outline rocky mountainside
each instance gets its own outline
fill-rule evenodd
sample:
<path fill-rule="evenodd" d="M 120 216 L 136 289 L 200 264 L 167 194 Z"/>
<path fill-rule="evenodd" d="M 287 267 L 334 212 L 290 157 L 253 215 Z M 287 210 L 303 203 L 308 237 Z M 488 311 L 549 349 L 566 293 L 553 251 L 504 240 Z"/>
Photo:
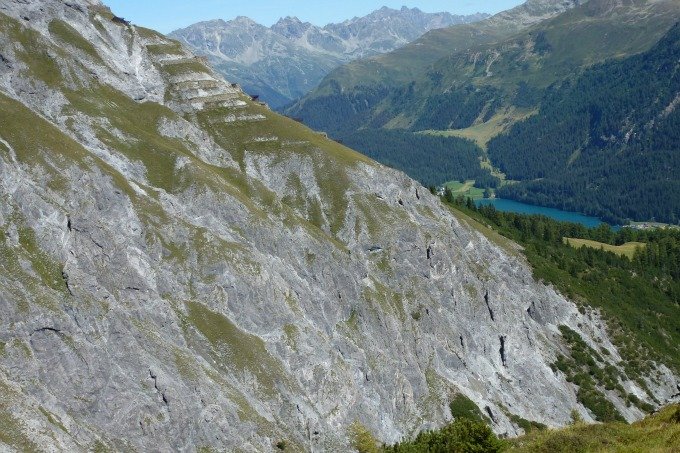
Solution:
<path fill-rule="evenodd" d="M 293 451 L 346 451 L 348 426 L 359 422 L 388 443 L 450 419 L 449 401 L 463 394 L 488 415 L 497 434 L 520 434 L 519 417 L 553 426 L 566 425 L 575 409 L 586 421 L 594 416 L 577 401 L 578 388 L 552 363 L 570 350 L 562 333 L 573 332 L 602 354 L 600 360 L 613 370 L 625 366 L 598 313 L 575 304 L 535 279 L 516 245 L 461 214 L 450 210 L 416 182 L 267 109 L 233 86 L 179 44 L 155 32 L 125 23 L 96 0 L 0 0 L 0 427 L 0 450 L 185 450 L 268 451 L 284 439 Z M 656 405 L 675 393 L 676 377 L 661 363 L 653 373 L 633 383 L 621 373 L 622 392 L 599 389 L 628 421 L 644 415 L 628 396 Z"/>
<path fill-rule="evenodd" d="M 230 21 L 218 20 L 198 23 L 169 34 L 198 54 L 207 56 L 215 68 L 228 79 L 240 83 L 247 93 L 259 95 L 273 107 L 280 107 L 304 95 L 318 84 L 331 70 L 344 63 L 357 59 L 391 51 L 416 39 L 428 31 L 457 24 L 469 23 L 486 18 L 485 14 L 461 16 L 444 13 L 425 13 L 416 8 L 396 10 L 384 7 L 364 17 L 358 17 L 339 23 L 320 27 L 293 17 L 282 18 L 270 28 L 263 26 L 243 16 Z"/>

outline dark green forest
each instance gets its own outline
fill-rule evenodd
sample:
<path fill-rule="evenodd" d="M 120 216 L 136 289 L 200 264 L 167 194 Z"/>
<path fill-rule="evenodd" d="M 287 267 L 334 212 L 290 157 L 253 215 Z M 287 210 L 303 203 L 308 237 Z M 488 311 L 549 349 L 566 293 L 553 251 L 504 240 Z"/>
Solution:
<path fill-rule="evenodd" d="M 426 104 L 412 128 L 415 131 L 433 129 L 437 130 L 460 129 L 470 127 L 486 108 L 486 112 L 483 121 L 488 121 L 500 103 L 500 93 L 496 89 L 489 87 L 480 89 L 470 85 L 466 87 L 441 94 L 428 97 Z"/>
<path fill-rule="evenodd" d="M 493 139 L 488 146 L 489 157 L 510 179 L 523 181 L 498 190 L 500 197 L 594 215 L 613 223 L 623 223 L 627 220 L 654 220 L 671 223 L 680 222 L 680 109 L 676 108 L 680 102 L 680 25 L 676 25 L 654 48 L 645 53 L 622 60 L 603 63 L 588 70 L 575 80 L 550 88 L 545 95 L 538 114 L 512 127 L 509 132 Z"/>
<path fill-rule="evenodd" d="M 389 96 L 394 94 L 390 88 L 382 87 L 364 87 L 360 90 L 343 92 L 337 83 L 331 82 L 332 96 L 307 99 L 303 106 L 286 110 L 286 113 L 294 117 L 299 117 L 305 124 L 314 129 L 324 131 L 335 138 L 339 136 L 359 129 L 368 125 L 373 121 L 371 109 L 382 100 Z"/>
<path fill-rule="evenodd" d="M 451 180 L 475 179 L 478 187 L 496 187 L 499 181 L 490 174 L 489 170 L 480 168 L 481 149 L 471 141 L 455 137 L 445 137 L 417 134 L 400 130 L 383 130 L 365 129 L 340 136 L 344 144 L 384 164 L 403 171 L 426 186 L 439 185 Z"/>

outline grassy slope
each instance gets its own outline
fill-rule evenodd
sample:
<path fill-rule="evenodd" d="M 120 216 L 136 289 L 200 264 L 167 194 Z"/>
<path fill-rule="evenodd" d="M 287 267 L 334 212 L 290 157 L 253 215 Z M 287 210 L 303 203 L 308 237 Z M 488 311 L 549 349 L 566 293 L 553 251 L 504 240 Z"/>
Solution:
<path fill-rule="evenodd" d="M 444 187 L 447 187 L 453 192 L 454 196 L 463 195 L 474 199 L 483 198 L 484 194 L 484 190 L 476 187 L 474 187 L 475 181 L 473 180 L 468 180 L 463 183 L 456 181 L 451 181 L 444 184 Z"/>
<path fill-rule="evenodd" d="M 509 452 L 545 453 L 590 452 L 664 452 L 671 453 L 680 451 L 680 405 L 674 405 L 665 408 L 659 412 L 633 424 L 618 423 L 596 424 L 592 425 L 578 424 L 558 430 L 534 431 L 527 435 L 509 441 Z"/>
<path fill-rule="evenodd" d="M 480 48 L 486 45 L 500 41 L 509 37 L 525 28 L 524 21 L 527 16 L 541 16 L 547 13 L 550 8 L 536 8 L 531 5 L 523 4 L 491 18 L 471 24 L 463 24 L 441 29 L 432 30 L 413 42 L 388 53 L 350 63 L 339 68 L 329 74 L 311 96 L 328 94 L 328 85 L 331 80 L 338 80 L 341 86 L 348 88 L 360 85 L 389 84 L 406 83 L 424 78 L 434 63 L 454 53 Z"/>
<path fill-rule="evenodd" d="M 606 251 L 609 251 L 621 256 L 633 257 L 637 248 L 643 248 L 647 244 L 640 242 L 630 242 L 617 246 L 591 240 L 575 238 L 565 238 L 565 241 L 574 248 L 579 248 L 584 246 L 596 249 L 602 249 Z"/>
<path fill-rule="evenodd" d="M 534 105 L 540 98 L 541 91 L 550 85 L 595 63 L 612 58 L 620 58 L 645 51 L 652 47 L 680 17 L 680 5 L 674 1 L 651 2 L 638 1 L 635 6 L 629 4 L 611 9 L 607 0 L 593 0 L 551 19 L 533 26 L 502 42 L 481 45 L 466 52 L 456 52 L 435 62 L 432 71 L 442 74 L 442 81 L 435 83 L 425 83 L 420 92 L 428 97 L 449 88 L 460 89 L 471 84 L 476 87 L 490 87 L 498 91 L 503 107 L 486 122 L 473 124 L 470 128 L 456 131 L 450 134 L 474 139 L 483 147 L 495 136 L 503 132 L 510 125 L 525 118 L 523 114 L 512 114 L 512 109 L 518 101 L 515 97 L 520 83 L 526 83 L 531 96 L 523 101 Z M 531 111 L 531 107 L 521 109 Z"/>
<path fill-rule="evenodd" d="M 479 147 L 485 150 L 488 142 L 494 137 L 500 134 L 510 126 L 516 122 L 521 121 L 536 113 L 535 109 L 525 110 L 527 109 L 518 109 L 514 107 L 508 107 L 492 116 L 487 122 L 478 122 L 471 126 L 463 129 L 437 130 L 430 130 L 419 132 L 426 134 L 445 136 L 447 137 L 452 136 L 473 140 Z"/>
<path fill-rule="evenodd" d="M 617 58 L 642 52 L 653 46 L 677 20 L 680 11 L 676 1 L 652 2 L 632 2 L 612 8 L 608 0 L 591 0 L 554 18 L 538 24 L 504 41 L 476 49 L 482 53 L 499 52 L 499 56 L 490 67 L 473 67 L 467 59 L 461 61 L 460 54 L 454 54 L 449 58 L 441 60 L 435 65 L 435 69 L 445 71 L 445 85 L 458 81 L 467 74 L 476 85 L 490 85 L 513 90 L 519 81 L 523 80 L 536 87 L 544 87 L 568 74 L 575 68 L 585 67 L 610 58 Z M 539 51 L 537 43 L 539 33 L 545 49 Z"/>
<path fill-rule="evenodd" d="M 464 49 L 474 45 L 479 45 L 494 42 L 510 35 L 516 29 L 506 28 L 498 29 L 490 25 L 485 21 L 476 23 L 459 25 L 443 29 L 433 30 L 414 42 L 392 52 L 374 57 L 355 61 L 340 67 L 331 72 L 310 95 L 314 97 L 320 95 L 326 95 L 331 92 L 329 83 L 333 80 L 339 81 L 342 86 L 348 88 L 357 86 L 381 84 L 394 85 L 422 78 L 433 63 L 449 54 L 454 49 Z"/>

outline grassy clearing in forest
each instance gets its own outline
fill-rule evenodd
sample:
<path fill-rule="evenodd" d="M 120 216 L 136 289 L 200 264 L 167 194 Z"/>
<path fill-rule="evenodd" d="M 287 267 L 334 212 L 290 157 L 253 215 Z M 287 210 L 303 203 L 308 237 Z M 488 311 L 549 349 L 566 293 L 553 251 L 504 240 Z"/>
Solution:
<path fill-rule="evenodd" d="M 647 244 L 640 242 L 630 242 L 617 246 L 591 240 L 574 238 L 564 238 L 564 242 L 577 249 L 584 246 L 596 249 L 600 249 L 612 252 L 620 256 L 625 256 L 632 259 L 637 248 L 644 248 Z"/>
<path fill-rule="evenodd" d="M 453 192 L 454 196 L 463 195 L 474 199 L 483 198 L 484 194 L 484 189 L 474 187 L 475 180 L 468 180 L 463 183 L 456 181 L 451 181 L 444 184 L 444 187 L 447 187 Z"/>

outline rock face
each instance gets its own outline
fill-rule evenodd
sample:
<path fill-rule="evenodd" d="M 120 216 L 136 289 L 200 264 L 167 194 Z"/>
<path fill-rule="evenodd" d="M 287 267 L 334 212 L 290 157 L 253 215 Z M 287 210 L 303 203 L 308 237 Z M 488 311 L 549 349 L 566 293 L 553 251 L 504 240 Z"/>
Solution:
<path fill-rule="evenodd" d="M 495 431 L 513 436 L 521 431 L 508 417 L 512 414 L 554 426 L 568 423 L 572 409 L 590 421 L 590 413 L 576 401 L 576 388 L 549 366 L 565 348 L 557 326 L 568 325 L 593 346 L 611 351 L 604 359 L 615 365 L 620 359 L 596 313 L 581 313 L 573 303 L 535 280 L 515 245 L 445 207 L 419 184 L 257 104 L 176 43 L 156 33 L 121 22 L 96 0 L 0 0 L 0 417 L 0 448 L 79 451 L 97 449 L 269 451 L 281 439 L 298 451 L 346 451 L 348 426 L 358 420 L 387 443 L 450 420 L 449 401 L 461 392 L 492 416 Z M 660 402 L 674 392 L 674 377 L 661 365 L 659 375 L 645 384 Z M 629 421 L 643 415 L 613 395 L 608 396 Z M 638 384 L 626 381 L 624 387 L 644 400 L 650 400 Z"/>
<path fill-rule="evenodd" d="M 416 39 L 428 31 L 457 24 L 474 22 L 488 17 L 484 14 L 460 16 L 443 13 L 425 13 L 416 8 L 410 9 L 404 6 L 400 11 L 384 7 L 366 16 L 352 19 L 338 24 L 330 24 L 322 28 L 292 17 L 282 18 L 270 28 L 260 25 L 245 17 L 239 17 L 230 21 L 217 20 L 198 23 L 174 32 L 169 35 L 190 47 L 196 53 L 207 56 L 219 72 L 228 79 L 240 83 L 246 92 L 259 95 L 273 107 L 280 107 L 300 97 L 316 86 L 326 74 L 336 67 L 355 59 L 391 51 Z"/>

